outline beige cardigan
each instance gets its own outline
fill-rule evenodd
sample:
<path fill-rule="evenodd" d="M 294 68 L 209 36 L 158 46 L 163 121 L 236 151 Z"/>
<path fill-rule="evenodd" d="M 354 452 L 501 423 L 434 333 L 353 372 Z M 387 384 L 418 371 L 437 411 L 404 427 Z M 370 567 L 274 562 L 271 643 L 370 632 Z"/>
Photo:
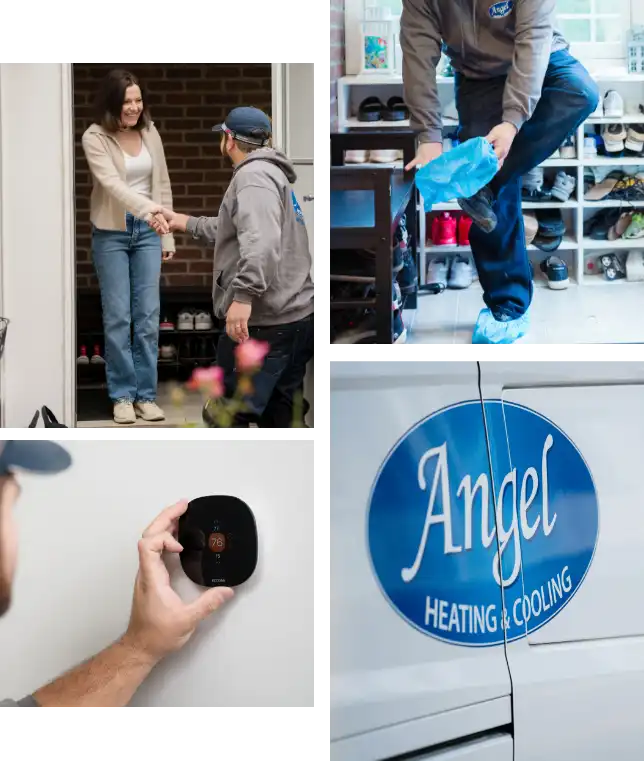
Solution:
<path fill-rule="evenodd" d="M 172 197 L 170 181 L 161 138 L 154 124 L 141 132 L 143 141 L 151 156 L 153 165 L 152 178 L 152 201 L 131 189 L 126 183 L 126 169 L 122 149 L 114 137 L 99 125 L 93 123 L 82 136 L 82 145 L 94 180 L 92 189 L 90 218 L 95 227 L 104 230 L 126 231 L 126 211 L 141 219 L 159 205 L 172 209 Z M 169 234 L 161 237 L 163 251 L 175 251 L 174 237 Z"/>

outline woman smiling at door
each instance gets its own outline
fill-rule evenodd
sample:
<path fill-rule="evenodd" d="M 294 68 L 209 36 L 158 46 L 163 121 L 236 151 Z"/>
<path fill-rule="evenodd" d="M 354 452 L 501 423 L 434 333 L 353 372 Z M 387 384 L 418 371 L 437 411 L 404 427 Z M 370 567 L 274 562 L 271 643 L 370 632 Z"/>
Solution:
<path fill-rule="evenodd" d="M 108 392 L 114 404 L 114 420 L 118 423 L 135 423 L 137 415 L 147 421 L 164 420 L 164 412 L 156 405 L 161 261 L 171 259 L 176 249 L 165 220 L 159 220 L 165 233 L 160 238 L 148 224 L 156 207 L 172 207 L 171 187 L 161 138 L 150 117 L 140 83 L 134 75 L 122 70 L 113 70 L 102 81 L 96 100 L 96 120 L 83 135 L 82 144 L 94 181 L 91 199 L 92 255 L 100 286 L 105 338 L 105 351 Z M 131 343 L 131 324 L 134 329 Z"/>

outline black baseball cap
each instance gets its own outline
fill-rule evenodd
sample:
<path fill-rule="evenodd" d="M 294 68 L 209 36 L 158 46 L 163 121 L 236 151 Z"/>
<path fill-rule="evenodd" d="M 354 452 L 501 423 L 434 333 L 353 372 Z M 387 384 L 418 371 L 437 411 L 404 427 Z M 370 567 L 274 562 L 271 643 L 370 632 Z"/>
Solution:
<path fill-rule="evenodd" d="M 68 451 L 58 444 L 50 441 L 42 440 L 14 440 L 10 441 L 0 441 L 0 476 L 12 472 L 16 468 L 43 474 L 51 474 L 58 473 L 68 468 L 72 461 L 71 456 Z"/>
<path fill-rule="evenodd" d="M 223 132 L 242 142 L 262 146 L 266 145 L 272 133 L 270 118 L 262 110 L 252 107 L 238 107 L 229 112 L 224 122 L 213 127 L 213 132 Z"/>

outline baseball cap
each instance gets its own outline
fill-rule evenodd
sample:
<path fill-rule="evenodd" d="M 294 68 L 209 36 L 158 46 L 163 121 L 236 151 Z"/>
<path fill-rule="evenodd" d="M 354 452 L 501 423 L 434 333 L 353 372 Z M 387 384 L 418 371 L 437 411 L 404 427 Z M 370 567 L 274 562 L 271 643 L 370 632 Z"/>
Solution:
<path fill-rule="evenodd" d="M 16 468 L 46 474 L 58 473 L 68 468 L 72 461 L 71 456 L 68 451 L 58 444 L 50 441 L 40 440 L 14 440 L 10 441 L 0 441 L 0 475 L 4 475 Z"/>
<path fill-rule="evenodd" d="M 213 127 L 213 132 L 225 132 L 241 142 L 262 146 L 266 144 L 271 136 L 272 130 L 269 117 L 262 110 L 252 107 L 237 107 L 228 114 L 224 122 Z"/>

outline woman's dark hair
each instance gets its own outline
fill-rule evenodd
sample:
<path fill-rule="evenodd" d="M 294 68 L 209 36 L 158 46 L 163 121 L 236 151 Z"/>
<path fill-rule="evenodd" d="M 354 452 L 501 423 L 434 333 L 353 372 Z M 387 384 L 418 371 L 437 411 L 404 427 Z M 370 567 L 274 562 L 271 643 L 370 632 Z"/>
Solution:
<path fill-rule="evenodd" d="M 112 70 L 105 76 L 100 85 L 95 102 L 95 121 L 108 131 L 113 132 L 118 131 L 124 101 L 127 88 L 134 85 L 138 86 L 142 92 L 143 110 L 134 129 L 140 130 L 150 126 L 151 120 L 147 104 L 147 94 L 137 77 L 133 74 L 124 70 Z"/>

